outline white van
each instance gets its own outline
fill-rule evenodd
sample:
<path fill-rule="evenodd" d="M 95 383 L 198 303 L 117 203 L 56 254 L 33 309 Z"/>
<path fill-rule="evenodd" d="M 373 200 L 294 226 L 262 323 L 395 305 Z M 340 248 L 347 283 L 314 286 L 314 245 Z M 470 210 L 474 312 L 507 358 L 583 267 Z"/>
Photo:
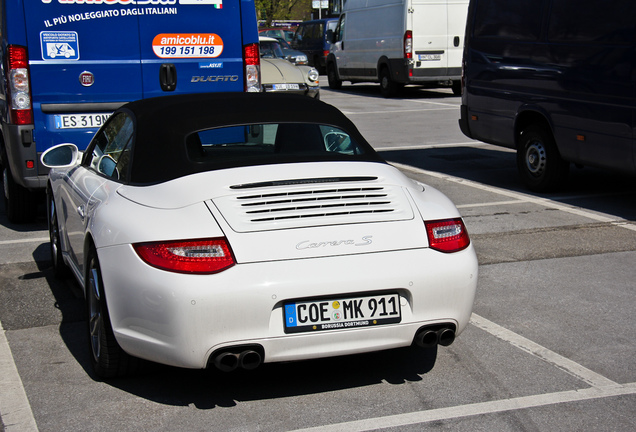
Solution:
<path fill-rule="evenodd" d="M 410 84 L 419 84 L 438 87 L 451 85 L 455 94 L 460 94 L 461 66 L 463 45 L 468 5 L 468 0 L 346 0 L 337 28 L 330 36 L 332 46 L 327 61 L 327 72 L 330 89 L 340 89 L 343 81 L 358 82 L 380 82 L 382 94 L 386 97 L 394 97 L 403 85 Z"/>

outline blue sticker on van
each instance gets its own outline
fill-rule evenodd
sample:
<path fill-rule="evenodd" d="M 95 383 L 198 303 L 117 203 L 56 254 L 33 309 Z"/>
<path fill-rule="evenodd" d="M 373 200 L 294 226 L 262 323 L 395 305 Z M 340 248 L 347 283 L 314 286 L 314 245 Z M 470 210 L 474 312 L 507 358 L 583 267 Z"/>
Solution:
<path fill-rule="evenodd" d="M 44 31 L 40 33 L 40 37 L 42 56 L 43 60 L 79 60 L 79 51 L 78 34 L 74 31 Z"/>
<path fill-rule="evenodd" d="M 199 65 L 199 69 L 218 69 L 223 68 L 223 62 L 203 62 L 205 63 L 200 62 Z"/>

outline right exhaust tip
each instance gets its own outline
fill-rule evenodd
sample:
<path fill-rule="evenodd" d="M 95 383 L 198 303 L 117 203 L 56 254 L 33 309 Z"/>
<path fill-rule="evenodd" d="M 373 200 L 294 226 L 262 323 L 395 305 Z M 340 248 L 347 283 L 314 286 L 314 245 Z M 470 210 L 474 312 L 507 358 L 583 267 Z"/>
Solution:
<path fill-rule="evenodd" d="M 437 325 L 433 326 L 427 326 L 419 329 L 415 336 L 414 341 L 417 346 L 424 348 L 432 348 L 438 345 L 445 346 L 451 345 L 455 339 L 455 332 L 454 327 L 450 327 L 446 325 Z"/>
<path fill-rule="evenodd" d="M 445 328 L 438 331 L 438 341 L 439 345 L 445 346 L 449 346 L 450 345 L 454 342 L 455 338 L 455 331 L 451 329 L 447 328 Z"/>

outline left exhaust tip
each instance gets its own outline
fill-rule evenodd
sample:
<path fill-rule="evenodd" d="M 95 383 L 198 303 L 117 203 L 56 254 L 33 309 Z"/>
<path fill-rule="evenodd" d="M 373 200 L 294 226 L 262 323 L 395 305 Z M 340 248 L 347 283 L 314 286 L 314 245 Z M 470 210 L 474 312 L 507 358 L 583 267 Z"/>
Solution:
<path fill-rule="evenodd" d="M 218 369 L 224 372 L 231 372 L 237 369 L 252 370 L 257 368 L 263 363 L 264 351 L 262 347 L 258 345 L 253 345 L 249 346 L 237 346 L 224 348 L 214 352 L 210 358 L 208 365 L 211 366 L 212 364 Z"/>

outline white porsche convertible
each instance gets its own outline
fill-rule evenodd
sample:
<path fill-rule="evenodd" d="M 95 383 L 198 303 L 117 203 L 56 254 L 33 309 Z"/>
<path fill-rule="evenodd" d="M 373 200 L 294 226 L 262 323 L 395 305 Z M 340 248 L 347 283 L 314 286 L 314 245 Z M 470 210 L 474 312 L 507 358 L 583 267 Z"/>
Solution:
<path fill-rule="evenodd" d="M 382 160 L 339 109 L 308 97 L 272 94 L 201 94 L 163 97 L 132 102 L 117 110 L 97 133 L 84 153 L 71 143 L 57 146 L 42 154 L 42 162 L 51 169 L 47 197 L 51 251 L 56 275 L 73 274 L 85 293 L 91 358 L 98 377 L 119 376 L 134 372 L 140 358 L 185 368 L 251 369 L 265 363 L 344 355 L 415 345 L 426 348 L 450 344 L 469 323 L 478 277 L 477 257 L 457 208 L 440 191 L 412 180 Z"/>

